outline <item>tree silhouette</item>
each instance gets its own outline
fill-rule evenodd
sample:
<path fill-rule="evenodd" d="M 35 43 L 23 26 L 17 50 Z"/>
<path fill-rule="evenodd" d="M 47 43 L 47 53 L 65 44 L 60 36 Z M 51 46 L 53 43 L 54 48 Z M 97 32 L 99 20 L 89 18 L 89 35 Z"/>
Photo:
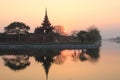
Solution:
<path fill-rule="evenodd" d="M 99 30 L 97 28 L 93 27 L 92 27 L 88 29 L 88 38 L 89 42 L 95 42 L 101 40 L 101 36 Z"/>
<path fill-rule="evenodd" d="M 81 43 L 94 43 L 101 40 L 101 38 L 100 31 L 96 28 L 93 26 L 91 27 L 86 31 L 80 31 L 77 33 L 77 37 Z"/>
<path fill-rule="evenodd" d="M 82 42 L 80 43 L 85 43 L 85 41 L 87 37 L 87 32 L 85 31 L 80 31 L 80 33 L 79 31 L 77 35 L 78 39 Z"/>
<path fill-rule="evenodd" d="M 76 37 L 79 31 L 78 30 L 74 30 L 71 32 L 71 36 L 72 36 Z"/>
<path fill-rule="evenodd" d="M 28 32 L 29 29 L 30 31 L 30 27 L 26 25 L 22 22 L 14 22 L 8 25 L 8 26 L 4 28 L 5 32 L 3 33 L 8 34 L 13 34 L 17 35 L 17 38 L 19 42 L 20 40 L 20 34 L 27 34 Z"/>
<path fill-rule="evenodd" d="M 22 22 L 14 22 L 8 25 L 8 26 L 4 28 L 6 34 L 24 34 L 28 33 L 28 29 L 29 31 L 30 29 L 31 28 Z"/>

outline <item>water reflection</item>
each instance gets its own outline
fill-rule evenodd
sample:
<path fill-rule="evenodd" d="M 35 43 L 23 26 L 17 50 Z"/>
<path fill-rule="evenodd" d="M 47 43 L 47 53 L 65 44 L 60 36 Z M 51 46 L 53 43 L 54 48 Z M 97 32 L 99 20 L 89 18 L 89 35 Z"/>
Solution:
<path fill-rule="evenodd" d="M 81 61 L 85 61 L 88 60 L 92 62 L 96 62 L 100 56 L 99 55 L 99 48 L 95 48 L 97 49 L 90 49 L 82 50 L 82 52 L 81 52 L 79 57 Z"/>
<path fill-rule="evenodd" d="M 72 60 L 72 61 L 76 62 L 85 61 L 95 62 L 98 61 L 99 57 L 99 48 L 95 48 L 97 49 L 85 49 L 67 50 L 70 51 L 73 53 L 66 55 L 64 54 L 67 54 L 63 51 L 67 51 L 63 49 L 47 49 L 43 50 L 45 49 L 33 50 L 0 50 L 0 56 L 4 56 L 2 58 L 4 61 L 5 66 L 6 66 L 12 70 L 14 71 L 19 70 L 23 70 L 29 66 L 30 66 L 30 62 L 31 63 L 29 59 L 30 57 L 34 57 L 35 61 L 41 64 L 42 64 L 43 67 L 45 71 L 46 75 L 46 80 L 48 80 L 48 78 L 49 70 L 51 66 L 53 63 L 56 64 L 62 64 L 60 65 L 65 64 L 63 63 L 67 60 L 67 56 L 69 56 Z"/>
<path fill-rule="evenodd" d="M 48 80 L 48 73 L 52 63 L 54 62 L 53 57 L 60 54 L 61 50 L 57 49 L 59 50 L 54 50 L 48 49 L 46 50 L 43 49 L 36 51 L 38 53 L 34 54 L 34 57 L 36 61 L 42 63 L 43 66 L 45 70 L 46 76 L 46 80 Z"/>
<path fill-rule="evenodd" d="M 21 70 L 25 68 L 30 65 L 29 57 L 24 55 L 16 55 L 14 56 L 4 56 L 3 58 L 5 66 L 7 66 L 11 69 L 16 71 L 17 70 Z"/>

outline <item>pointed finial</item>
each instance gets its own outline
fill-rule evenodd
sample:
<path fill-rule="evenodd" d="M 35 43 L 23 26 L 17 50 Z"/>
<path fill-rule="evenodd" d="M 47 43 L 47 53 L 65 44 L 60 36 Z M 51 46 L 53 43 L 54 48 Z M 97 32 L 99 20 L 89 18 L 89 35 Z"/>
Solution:
<path fill-rule="evenodd" d="M 46 74 L 46 80 L 48 80 L 48 74 Z"/>
<path fill-rule="evenodd" d="M 45 14 L 47 17 L 47 8 L 45 8 Z"/>

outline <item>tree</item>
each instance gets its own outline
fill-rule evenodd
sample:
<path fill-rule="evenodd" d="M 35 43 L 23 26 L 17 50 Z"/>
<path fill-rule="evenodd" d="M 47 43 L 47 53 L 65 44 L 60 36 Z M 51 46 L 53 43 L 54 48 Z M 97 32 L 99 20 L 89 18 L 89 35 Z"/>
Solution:
<path fill-rule="evenodd" d="M 30 27 L 26 25 L 22 22 L 14 22 L 8 25 L 8 26 L 4 28 L 6 34 L 27 34 L 28 32 L 29 29 L 30 31 Z"/>
<path fill-rule="evenodd" d="M 80 33 L 79 31 L 77 35 L 78 39 L 82 42 L 80 43 L 85 43 L 85 41 L 87 38 L 87 32 L 85 31 L 80 31 Z"/>
<path fill-rule="evenodd" d="M 94 27 L 96 26 L 94 26 L 90 27 L 87 31 L 80 31 L 77 33 L 77 37 L 80 41 L 82 43 L 94 43 L 100 41 L 101 39 L 100 31 L 96 28 Z"/>
<path fill-rule="evenodd" d="M 96 28 L 93 26 L 89 28 L 88 31 L 88 38 L 89 42 L 95 42 L 101 40 L 101 38 L 100 31 Z"/>
<path fill-rule="evenodd" d="M 5 34 L 16 34 L 18 39 L 19 42 L 20 40 L 20 34 L 27 34 L 28 32 L 29 29 L 30 31 L 30 27 L 26 25 L 22 22 L 14 22 L 8 25 L 8 26 L 4 28 L 5 32 Z"/>
<path fill-rule="evenodd" d="M 71 36 L 72 36 L 76 37 L 79 31 L 78 30 L 74 30 L 71 32 Z"/>

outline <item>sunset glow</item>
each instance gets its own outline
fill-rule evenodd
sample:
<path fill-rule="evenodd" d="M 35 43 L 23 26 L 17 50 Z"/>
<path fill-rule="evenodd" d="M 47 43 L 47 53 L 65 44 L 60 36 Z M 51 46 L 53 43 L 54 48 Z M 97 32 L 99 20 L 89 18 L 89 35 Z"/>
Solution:
<path fill-rule="evenodd" d="M 0 3 L 0 25 L 0 31 L 3 32 L 4 27 L 11 23 L 11 22 L 16 21 L 24 22 L 25 23 L 31 27 L 31 32 L 33 32 L 35 27 L 40 26 L 44 17 L 45 9 L 46 6 L 48 10 L 48 15 L 51 23 L 53 24 L 51 25 L 63 25 L 68 33 L 72 31 L 73 30 L 77 30 L 86 29 L 93 24 L 97 26 L 97 27 L 101 32 L 104 38 L 108 37 L 117 36 L 120 34 L 120 12 L 120 1 L 118 0 L 28 0 L 1 0 Z"/>

